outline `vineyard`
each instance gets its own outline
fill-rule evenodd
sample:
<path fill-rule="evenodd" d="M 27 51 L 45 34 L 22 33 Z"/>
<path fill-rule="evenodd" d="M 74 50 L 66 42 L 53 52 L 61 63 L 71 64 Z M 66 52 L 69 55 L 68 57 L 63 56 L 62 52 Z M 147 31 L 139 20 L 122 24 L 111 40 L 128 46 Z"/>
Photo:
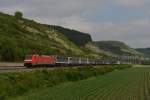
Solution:
<path fill-rule="evenodd" d="M 70 82 L 62 84 L 57 86 L 44 89 L 37 91 L 27 94 L 26 96 L 18 97 L 18 100 L 150 100 L 150 68 L 148 67 L 134 67 L 136 68 L 132 68 L 124 70 L 117 70 L 108 74 L 101 76 L 95 77 L 97 78 L 92 78 L 85 80 L 77 82 Z M 15 100 L 17 100 L 16 97 Z"/>

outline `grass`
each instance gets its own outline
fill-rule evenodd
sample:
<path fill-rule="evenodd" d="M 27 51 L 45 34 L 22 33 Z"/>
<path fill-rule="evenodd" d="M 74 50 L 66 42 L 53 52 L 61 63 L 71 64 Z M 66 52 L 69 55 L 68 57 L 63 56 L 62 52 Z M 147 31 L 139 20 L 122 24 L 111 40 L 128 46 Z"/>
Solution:
<path fill-rule="evenodd" d="M 84 55 L 84 52 L 76 45 L 71 41 L 62 33 L 63 31 L 58 32 L 57 30 L 47 27 L 49 26 L 43 25 L 32 20 L 26 19 L 24 19 L 24 18 L 20 20 L 16 19 L 16 17 L 2 13 L 0 11 L 0 61 L 21 61 L 24 59 L 25 55 L 30 54 L 36 53 L 39 54 L 43 54 L 50 55 L 48 54 L 55 55 L 67 55 L 80 56 Z"/>
<path fill-rule="evenodd" d="M 109 52 L 115 55 L 133 55 L 142 56 L 142 53 L 140 53 L 130 47 L 124 43 L 119 41 L 97 41 L 93 43 L 95 44 L 95 45 L 104 51 Z"/>
<path fill-rule="evenodd" d="M 51 87 L 34 91 L 31 92 L 25 95 L 14 99 L 15 100 L 150 100 L 150 68 L 148 67 L 136 67 L 128 69 L 119 71 L 117 70 L 105 75 L 92 78 L 85 80 L 79 81 L 75 83 L 71 82 L 66 83 L 53 87 Z"/>
<path fill-rule="evenodd" d="M 73 68 L 62 68 L 53 70 L 49 70 L 43 69 L 45 70 L 39 70 L 28 72 L 23 72 L 5 73 L 1 73 L 0 76 L 0 100 L 3 100 L 9 98 L 18 96 L 23 95 L 26 93 L 35 89 L 44 88 L 53 87 L 59 84 L 66 82 L 75 82 L 81 80 L 87 79 L 91 77 L 94 77 L 108 73 L 118 69 L 118 70 L 131 67 L 130 65 L 113 65 L 111 66 L 106 66 L 104 67 L 100 66 L 100 68 L 89 67 Z"/>

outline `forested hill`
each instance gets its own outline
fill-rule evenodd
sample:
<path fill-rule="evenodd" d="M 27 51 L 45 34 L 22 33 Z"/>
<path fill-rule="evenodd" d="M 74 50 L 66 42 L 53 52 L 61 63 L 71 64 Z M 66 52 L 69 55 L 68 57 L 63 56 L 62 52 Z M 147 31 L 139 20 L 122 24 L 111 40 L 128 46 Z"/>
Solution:
<path fill-rule="evenodd" d="M 150 57 L 150 48 L 140 48 L 136 49 L 138 52 L 143 53 L 144 56 L 149 57 Z"/>
<path fill-rule="evenodd" d="M 18 12 L 13 15 L 3 14 L 5 13 L 0 13 L 0 61 L 22 61 L 27 54 L 35 54 L 33 53 L 42 54 L 60 55 L 67 56 L 75 56 L 90 57 L 94 57 L 113 56 L 114 54 L 121 55 L 125 52 L 129 53 L 130 54 L 140 54 L 131 48 L 123 47 L 124 52 L 119 52 L 120 48 L 122 50 L 122 46 L 125 44 L 121 44 L 117 46 L 115 46 L 112 44 L 103 43 L 95 42 L 93 43 L 91 36 L 89 34 L 70 29 L 64 28 L 60 26 L 47 25 L 36 22 L 36 21 L 23 18 L 23 14 L 20 12 Z M 113 52 L 110 51 L 115 51 Z"/>
<path fill-rule="evenodd" d="M 22 16 L 19 17 L 17 14 L 14 16 L 9 15 L 2 13 L 0 13 L 0 61 L 10 61 L 23 60 L 25 55 L 34 53 L 43 54 L 66 55 L 64 56 L 70 55 L 74 55 L 78 56 L 85 55 L 83 51 L 65 36 L 61 33 L 56 30 L 50 28 L 46 26 L 36 22 L 35 21 L 22 18 Z"/>
<path fill-rule="evenodd" d="M 66 36 L 68 39 L 74 43 L 79 46 L 83 46 L 87 44 L 88 42 L 92 42 L 92 40 L 91 36 L 87 33 L 80 32 L 75 30 L 73 30 L 59 26 L 49 25 L 49 27 L 56 30 Z"/>
<path fill-rule="evenodd" d="M 142 56 L 142 53 L 140 53 L 134 49 L 130 47 L 124 43 L 119 41 L 97 41 L 92 43 L 96 44 L 95 45 L 104 51 L 106 51 L 116 55 L 129 55 L 134 56 L 135 55 Z"/>

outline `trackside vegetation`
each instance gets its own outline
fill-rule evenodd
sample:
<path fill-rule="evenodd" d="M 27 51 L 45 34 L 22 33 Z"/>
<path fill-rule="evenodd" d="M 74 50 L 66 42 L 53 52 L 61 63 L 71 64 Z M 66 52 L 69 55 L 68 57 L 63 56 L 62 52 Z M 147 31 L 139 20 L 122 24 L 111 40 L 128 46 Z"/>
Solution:
<path fill-rule="evenodd" d="M 25 57 L 26 55 L 31 54 L 53 55 L 69 56 L 86 57 L 92 58 L 94 57 L 96 58 L 108 56 L 124 55 L 128 54 L 129 55 L 140 55 L 137 52 L 124 44 L 123 43 L 110 41 L 106 42 L 94 42 L 94 44 L 91 37 L 89 34 L 70 29 L 52 25 L 45 25 L 30 19 L 24 18 L 22 12 L 16 11 L 18 12 L 15 12 L 14 16 L 6 14 L 0 12 L 0 61 L 5 61 L 9 62 L 18 61 L 22 61 Z"/>
<path fill-rule="evenodd" d="M 69 81 L 73 82 L 85 79 L 92 77 L 94 77 L 105 74 L 109 72 L 111 72 L 115 70 L 119 70 L 129 68 L 133 66 L 129 65 L 111 65 L 113 66 L 109 66 L 89 67 L 71 68 L 62 68 L 51 70 L 45 70 L 47 69 L 33 71 L 29 72 L 21 72 L 1 73 L 0 76 L 0 100 L 4 100 L 22 95 L 30 91 L 35 89 L 48 87 L 52 87 L 64 82 L 69 82 Z"/>
<path fill-rule="evenodd" d="M 142 66 L 136 67 L 136 66 L 132 68 L 124 70 L 114 71 L 108 74 L 96 77 L 91 78 L 89 79 L 76 82 L 68 82 L 58 85 L 54 87 L 44 88 L 32 91 L 24 95 L 13 99 L 14 100 L 150 100 L 150 66 L 144 66 L 140 65 Z"/>
<path fill-rule="evenodd" d="M 72 55 L 77 56 L 81 55 L 82 56 L 84 54 L 82 50 L 71 41 L 65 36 L 60 32 L 55 31 L 57 30 L 52 29 L 45 25 L 43 25 L 33 20 L 31 20 L 23 18 L 23 13 L 19 12 L 16 12 L 14 16 L 5 14 L 0 12 L 0 61 L 11 61 L 9 62 L 16 61 L 22 61 L 27 54 L 33 54 L 35 53 L 49 55 Z"/>

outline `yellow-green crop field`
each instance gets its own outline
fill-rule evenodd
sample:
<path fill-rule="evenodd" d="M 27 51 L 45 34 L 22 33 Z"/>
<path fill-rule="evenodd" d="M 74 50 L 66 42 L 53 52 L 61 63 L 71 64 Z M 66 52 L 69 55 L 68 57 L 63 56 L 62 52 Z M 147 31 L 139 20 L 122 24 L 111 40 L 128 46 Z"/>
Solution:
<path fill-rule="evenodd" d="M 129 69 L 121 70 L 117 70 L 110 73 L 106 74 L 105 75 L 92 78 L 89 79 L 76 82 L 72 82 L 64 83 L 60 85 L 53 87 L 41 89 L 39 89 L 35 91 L 33 91 L 23 96 L 14 99 L 17 100 L 150 100 L 150 66 L 144 67 L 145 66 L 141 67 L 134 67 Z"/>

